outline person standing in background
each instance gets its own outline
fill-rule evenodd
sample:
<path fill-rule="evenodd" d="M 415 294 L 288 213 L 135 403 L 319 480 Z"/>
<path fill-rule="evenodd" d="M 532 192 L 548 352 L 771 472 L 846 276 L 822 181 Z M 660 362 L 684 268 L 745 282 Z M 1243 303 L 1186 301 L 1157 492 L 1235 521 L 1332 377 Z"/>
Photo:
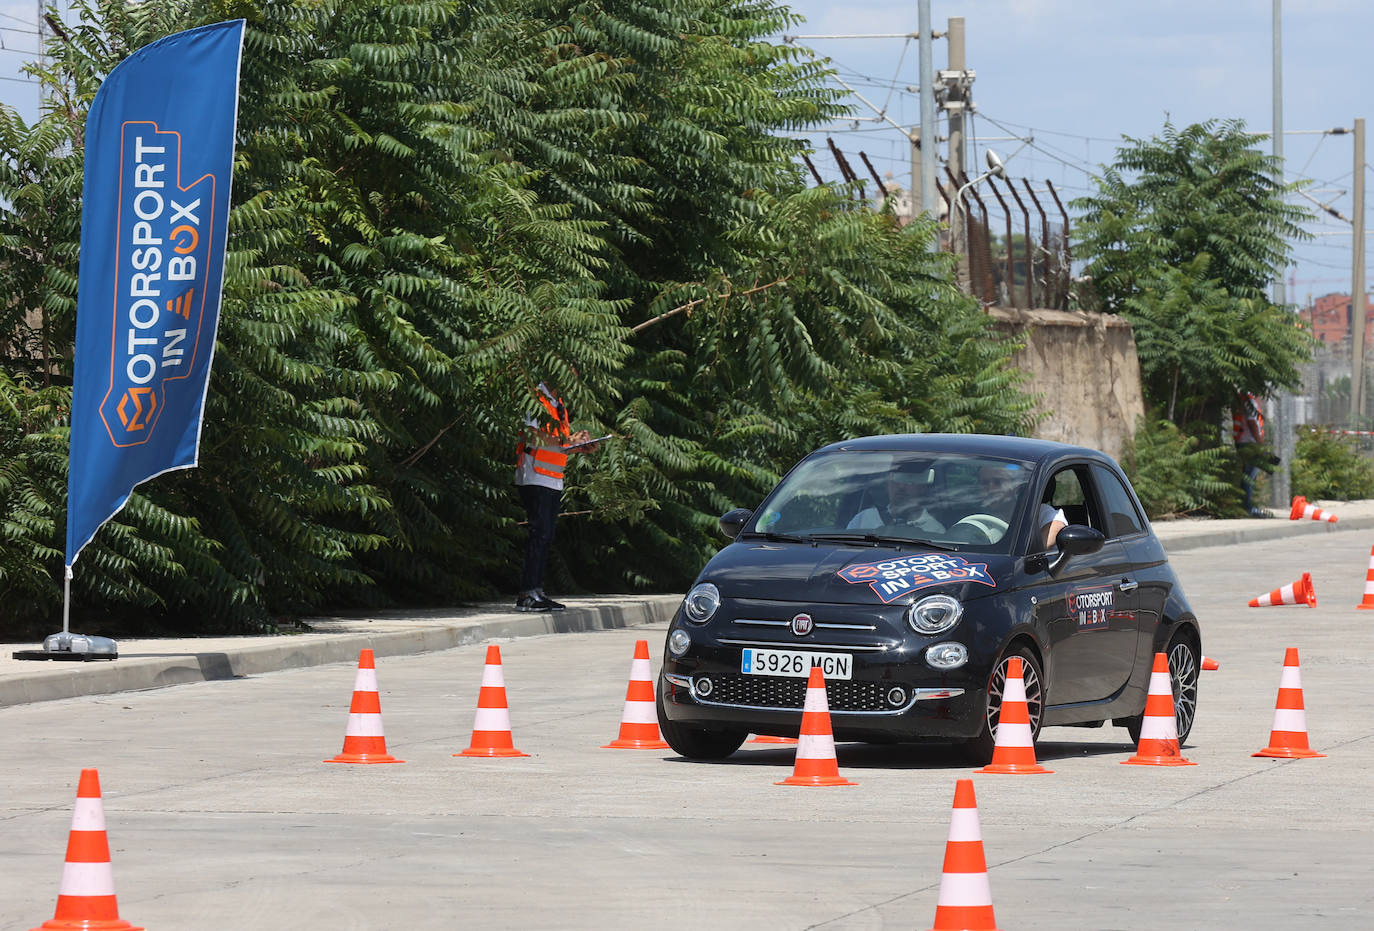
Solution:
<path fill-rule="evenodd" d="M 529 530 L 516 605 L 517 610 L 527 612 L 563 610 L 566 606 L 549 598 L 543 589 L 544 577 L 561 504 L 565 468 L 571 452 L 592 452 L 599 448 L 586 430 L 572 432 L 568 409 L 554 387 L 542 380 L 534 391 L 540 408 L 524 420 L 517 449 L 516 485 L 527 516 Z"/>
<path fill-rule="evenodd" d="M 1269 471 L 1281 461 L 1264 449 L 1265 433 L 1264 420 L 1256 397 L 1252 393 L 1242 392 L 1237 394 L 1233 407 L 1233 437 L 1238 459 L 1242 468 L 1243 506 L 1252 517 L 1270 517 L 1269 513 L 1253 504 L 1253 494 L 1255 481 L 1262 468 L 1269 466 L 1265 471 Z"/>

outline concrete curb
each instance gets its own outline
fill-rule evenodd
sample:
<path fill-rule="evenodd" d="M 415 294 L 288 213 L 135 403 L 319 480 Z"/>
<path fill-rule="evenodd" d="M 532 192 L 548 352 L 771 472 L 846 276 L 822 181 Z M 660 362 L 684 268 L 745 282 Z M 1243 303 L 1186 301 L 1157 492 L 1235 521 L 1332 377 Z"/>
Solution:
<path fill-rule="evenodd" d="M 1289 537 L 1333 533 L 1354 530 L 1366 530 L 1374 528 L 1374 517 L 1365 516 L 1342 519 L 1335 523 L 1316 521 L 1292 521 L 1285 519 L 1275 519 L 1268 521 L 1246 521 L 1243 527 L 1192 531 L 1175 539 L 1168 539 L 1167 531 L 1160 533 L 1161 524 L 1153 525 L 1167 553 L 1172 553 L 1215 546 L 1266 541 Z"/>
<path fill-rule="evenodd" d="M 242 643 L 223 650 L 195 650 L 196 640 L 174 641 L 167 646 L 185 645 L 186 652 L 152 654 L 124 653 L 116 661 L 16 663 L 35 670 L 14 671 L 12 666 L 0 676 L 0 708 L 29 703 L 158 688 L 187 683 L 221 680 L 333 663 L 356 662 L 359 650 L 370 647 L 380 656 L 424 653 L 489 641 L 561 633 L 619 629 L 647 623 L 666 623 L 682 600 L 680 593 L 592 605 L 573 605 L 558 614 L 520 614 L 503 609 L 458 618 L 438 612 L 393 616 L 379 619 L 402 629 L 366 631 L 356 629 L 265 638 L 244 638 Z M 1334 524 L 1314 521 L 1296 522 L 1284 519 L 1216 522 L 1232 526 L 1206 527 L 1207 522 L 1157 523 L 1154 528 L 1169 555 L 1208 547 L 1374 528 L 1374 515 L 1355 515 Z"/>
<path fill-rule="evenodd" d="M 233 678 L 333 663 L 356 662 L 360 649 L 372 648 L 378 656 L 402 655 L 442 650 L 487 641 L 562 633 L 618 629 L 649 623 L 666 623 L 681 602 L 681 595 L 665 595 L 631 602 L 571 607 L 556 614 L 496 614 L 384 632 L 323 633 L 281 636 L 263 644 L 259 638 L 234 649 L 156 655 L 124 654 L 114 661 L 69 662 L 41 661 L 32 665 L 42 669 L 0 676 L 0 708 L 28 703 L 157 688 L 181 684 Z"/>

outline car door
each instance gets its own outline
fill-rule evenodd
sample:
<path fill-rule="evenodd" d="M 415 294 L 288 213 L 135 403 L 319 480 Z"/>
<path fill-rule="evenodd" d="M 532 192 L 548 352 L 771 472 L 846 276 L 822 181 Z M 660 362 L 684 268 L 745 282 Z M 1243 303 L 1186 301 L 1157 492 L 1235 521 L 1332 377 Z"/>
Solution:
<path fill-rule="evenodd" d="M 1136 618 L 1138 634 L 1136 664 L 1152 664 L 1155 629 L 1163 620 L 1165 605 L 1172 589 L 1172 574 L 1165 569 L 1167 558 L 1160 543 L 1149 530 L 1149 526 L 1136 500 L 1120 476 L 1101 464 L 1093 464 L 1092 472 L 1102 503 L 1111 538 L 1119 540 L 1127 553 L 1129 580 L 1138 584 Z"/>
<path fill-rule="evenodd" d="M 1099 500 L 1090 466 L 1086 462 L 1063 466 L 1050 477 L 1041 500 L 1064 512 L 1069 524 L 1082 524 L 1103 532 L 1108 537 L 1097 553 L 1072 558 L 1056 576 L 1047 576 L 1037 595 L 1037 620 L 1047 635 L 1049 646 L 1046 674 L 1047 702 L 1057 706 L 1108 699 L 1127 682 L 1134 666 L 1138 637 L 1138 597 L 1124 544 L 1112 535 Z"/>

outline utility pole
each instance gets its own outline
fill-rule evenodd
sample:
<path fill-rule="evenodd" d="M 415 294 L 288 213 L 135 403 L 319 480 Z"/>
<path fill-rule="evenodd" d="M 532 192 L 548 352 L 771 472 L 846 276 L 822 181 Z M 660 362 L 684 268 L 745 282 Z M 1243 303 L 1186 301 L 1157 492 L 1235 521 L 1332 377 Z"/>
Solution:
<path fill-rule="evenodd" d="M 920 209 L 938 220 L 938 198 L 936 188 L 936 143 L 934 97 L 934 79 L 930 0 L 918 0 L 919 95 L 920 103 L 920 139 L 923 151 L 920 162 Z M 938 250 L 938 241 L 931 243 Z M 913 176 L 913 190 L 917 179 Z"/>
<path fill-rule="evenodd" d="M 952 17 L 947 20 L 948 70 L 942 76 L 945 93 L 943 106 L 948 116 L 948 166 L 957 183 L 962 178 L 966 162 L 965 155 L 966 67 L 965 36 L 965 22 L 963 17 Z M 965 252 L 967 216 L 959 210 L 952 210 L 949 216 L 950 240 L 951 251 L 957 254 Z M 957 188 L 950 188 L 951 197 L 955 194 Z"/>
<path fill-rule="evenodd" d="M 1282 462 L 1273 474 L 1271 489 L 1273 506 L 1281 510 L 1288 506 L 1290 500 L 1292 462 L 1295 448 L 1296 404 L 1292 392 L 1281 388 L 1278 399 L 1278 422 L 1273 430 L 1275 451 Z M 1272 142 L 1277 184 L 1282 187 L 1284 181 L 1282 69 L 1282 0 L 1272 0 L 1272 99 L 1273 115 Z M 1287 301 L 1283 277 L 1284 269 L 1279 268 L 1273 284 L 1273 303 L 1286 312 Z"/>
<path fill-rule="evenodd" d="M 1354 128 L 1354 144 L 1353 219 L 1351 315 L 1352 337 L 1352 406 L 1350 419 L 1351 429 L 1364 429 L 1365 392 L 1364 359 L 1366 319 L 1365 274 L 1365 234 L 1364 221 L 1365 199 L 1364 174 L 1365 148 L 1365 127 L 1363 118 L 1356 118 Z"/>

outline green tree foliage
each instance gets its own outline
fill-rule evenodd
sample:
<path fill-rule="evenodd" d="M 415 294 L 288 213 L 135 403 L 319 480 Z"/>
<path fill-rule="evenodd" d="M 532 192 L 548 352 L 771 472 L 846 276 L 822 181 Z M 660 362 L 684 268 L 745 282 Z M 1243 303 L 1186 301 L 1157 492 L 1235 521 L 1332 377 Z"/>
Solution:
<path fill-rule="evenodd" d="M 1076 227 L 1075 253 L 1086 260 L 1086 271 L 1105 310 L 1124 314 L 1135 326 L 1148 402 L 1181 426 L 1218 422 L 1238 391 L 1263 395 L 1298 382 L 1297 365 L 1310 357 L 1311 341 L 1292 315 L 1270 303 L 1265 291 L 1287 261 L 1290 240 L 1305 235 L 1299 225 L 1307 211 L 1284 200 L 1295 186 L 1276 183 L 1273 160 L 1254 147 L 1262 140 L 1246 132 L 1242 121 L 1230 120 L 1194 124 L 1180 130 L 1167 122 L 1161 135 L 1147 140 L 1128 139 L 1097 184 L 1097 192 L 1074 203 L 1085 212 Z"/>
<path fill-rule="evenodd" d="M 1238 468 L 1228 449 L 1215 446 L 1202 446 L 1197 439 L 1184 433 L 1169 420 L 1142 418 L 1121 464 L 1151 519 L 1183 516 L 1201 511 L 1214 514 L 1240 511 L 1237 485 L 1231 476 Z"/>
<path fill-rule="evenodd" d="M 130 51 L 169 32 L 237 14 L 247 18 L 225 295 L 198 468 L 143 485 L 81 555 L 74 584 L 74 616 L 113 623 L 144 617 L 180 630 L 264 627 L 277 616 L 361 604 L 454 602 L 510 590 L 524 534 L 511 482 L 514 431 L 540 378 L 556 382 L 583 426 L 619 437 L 572 471 L 563 509 L 592 514 L 561 521 L 557 588 L 680 588 L 716 546 L 715 517 L 730 505 L 753 504 L 802 453 L 845 435 L 910 430 L 1021 432 L 1032 410 L 1006 363 L 1012 349 L 954 287 L 948 260 L 927 251 L 935 229 L 923 222 L 904 228 L 837 188 L 808 189 L 796 161 L 800 145 L 782 133 L 843 112 L 808 53 L 764 40 L 795 19 L 765 0 L 613 0 L 572 4 L 530 0 L 271 0 L 201 5 L 155 0 L 132 6 L 110 0 L 85 9 L 88 26 L 54 49 L 49 81 L 63 101 L 31 128 L 0 107 L 0 290 L 14 296 L 5 325 L 23 341 L 6 354 L 6 471 L 0 478 L 1 584 L 34 594 L 12 617 L 50 620 L 57 609 L 74 307 L 81 120 L 101 77 Z M 65 206 L 41 181 L 66 183 Z M 30 255 L 53 255 L 39 275 Z"/>
<path fill-rule="evenodd" d="M 1292 478 L 1292 493 L 1314 500 L 1359 500 L 1374 497 L 1374 463 L 1360 452 L 1352 438 L 1334 436 L 1321 429 L 1303 429 L 1299 434 L 1295 449 Z"/>

